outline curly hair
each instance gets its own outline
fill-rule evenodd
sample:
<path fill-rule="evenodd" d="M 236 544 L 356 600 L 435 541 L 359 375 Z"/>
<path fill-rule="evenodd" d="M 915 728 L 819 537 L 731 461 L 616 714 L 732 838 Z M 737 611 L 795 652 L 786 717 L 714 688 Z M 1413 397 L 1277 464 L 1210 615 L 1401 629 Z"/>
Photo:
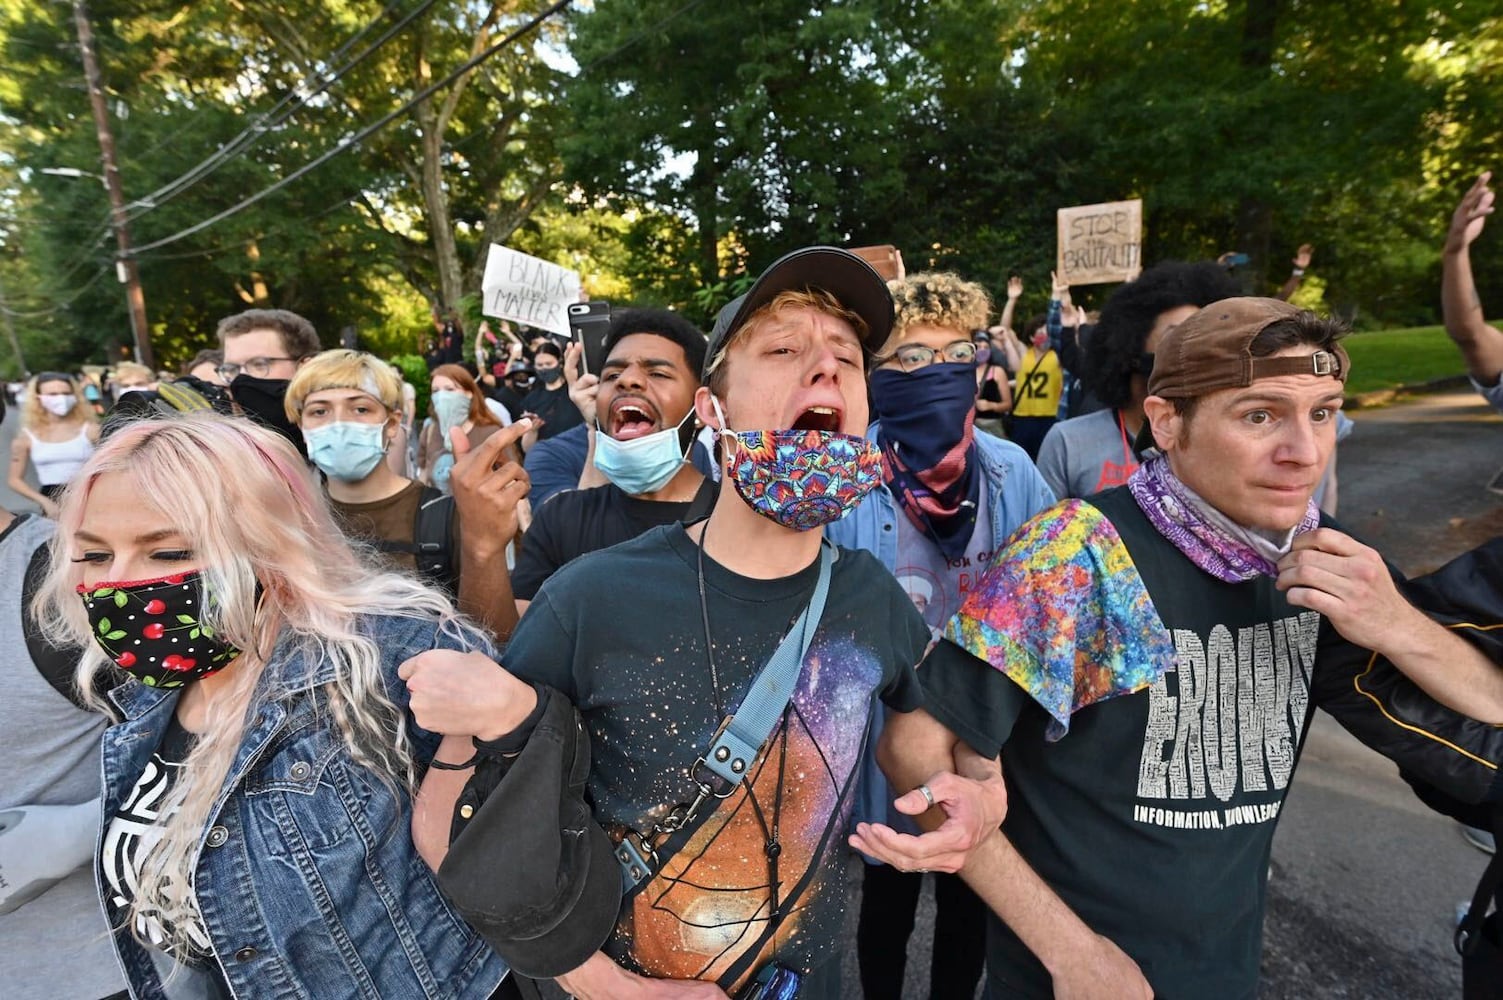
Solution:
<path fill-rule="evenodd" d="M 889 284 L 894 299 L 895 313 L 893 331 L 881 353 L 885 354 L 902 340 L 909 326 L 930 325 L 957 331 L 967 339 L 974 330 L 985 328 L 992 309 L 991 299 L 984 287 L 950 272 L 922 272 Z"/>
<path fill-rule="evenodd" d="M 1237 284 L 1216 263 L 1167 261 L 1146 270 L 1135 280 L 1120 287 L 1107 301 L 1087 347 L 1081 377 L 1083 383 L 1105 406 L 1117 408 L 1131 403 L 1132 381 L 1147 338 L 1159 314 L 1184 305 L 1199 307 L 1242 294 Z"/>

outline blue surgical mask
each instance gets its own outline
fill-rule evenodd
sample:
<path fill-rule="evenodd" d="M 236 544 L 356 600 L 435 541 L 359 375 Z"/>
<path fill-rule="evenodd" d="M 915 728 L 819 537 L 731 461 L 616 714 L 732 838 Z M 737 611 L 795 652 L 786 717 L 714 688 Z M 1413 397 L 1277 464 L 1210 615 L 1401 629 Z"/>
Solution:
<path fill-rule="evenodd" d="M 692 409 L 677 426 L 625 441 L 614 440 L 602 431 L 597 431 L 595 443 L 594 464 L 614 484 L 630 496 L 655 492 L 666 485 L 684 463 L 687 452 L 679 436 L 680 430 L 692 415 Z"/>
<path fill-rule="evenodd" d="M 327 476 L 346 482 L 356 482 L 368 477 L 385 456 L 384 432 L 385 424 L 375 424 L 348 422 L 336 422 L 303 431 L 309 457 Z"/>
<path fill-rule="evenodd" d="M 468 419 L 472 401 L 469 392 L 451 390 L 434 391 L 431 396 L 434 413 L 438 421 L 440 434 L 446 448 L 449 447 L 449 432 L 452 428 L 460 426 Z"/>

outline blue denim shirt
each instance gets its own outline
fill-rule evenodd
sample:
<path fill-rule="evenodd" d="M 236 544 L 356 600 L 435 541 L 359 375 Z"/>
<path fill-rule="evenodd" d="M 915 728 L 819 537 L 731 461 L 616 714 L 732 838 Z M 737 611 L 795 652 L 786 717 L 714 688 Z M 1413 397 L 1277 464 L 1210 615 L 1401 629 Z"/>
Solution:
<path fill-rule="evenodd" d="M 986 433 L 976 433 L 977 455 L 987 495 L 993 544 L 998 548 L 1028 519 L 1057 502 L 1055 496 L 1023 449 L 1015 444 Z M 874 554 L 891 573 L 896 568 L 898 531 L 897 520 L 904 515 L 885 484 L 872 492 L 854 511 L 825 529 L 827 538 L 844 547 L 865 549 Z M 875 746 L 884 724 L 884 713 L 880 704 L 875 709 L 851 823 L 863 822 L 892 824 L 899 817 L 891 808 L 893 793 L 875 761 Z M 911 832 L 918 830 L 906 816 L 900 828 Z M 876 441 L 878 424 L 873 423 L 866 437 Z"/>
<path fill-rule="evenodd" d="M 310 663 L 286 641 L 279 643 L 259 683 L 264 699 L 249 725 L 200 841 L 195 871 L 196 898 L 222 974 L 234 996 L 307 1000 L 403 998 L 487 998 L 505 977 L 506 965 L 449 906 L 411 839 L 412 802 L 352 759 L 320 689 L 335 677 L 331 662 Z M 143 772 L 175 710 L 178 694 L 131 681 L 109 693 L 125 717 L 103 733 L 104 817 L 113 817 Z M 405 712 L 408 692 L 396 673 L 401 661 L 426 649 L 460 645 L 432 621 L 393 616 L 364 619 L 359 626 L 383 652 L 382 672 L 389 698 Z M 117 954 L 137 1000 L 160 1000 L 165 994 L 148 952 L 125 928 L 113 935 Z M 439 738 L 416 727 L 408 717 L 414 757 L 425 762 L 434 754 Z M 96 882 L 104 885 L 96 850 Z"/>

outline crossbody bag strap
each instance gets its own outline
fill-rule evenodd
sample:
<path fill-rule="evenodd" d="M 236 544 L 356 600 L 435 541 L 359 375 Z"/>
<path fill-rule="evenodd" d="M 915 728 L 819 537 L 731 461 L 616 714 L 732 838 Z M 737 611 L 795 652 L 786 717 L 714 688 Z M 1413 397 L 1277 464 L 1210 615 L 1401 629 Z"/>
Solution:
<path fill-rule="evenodd" d="M 691 776 L 707 770 L 722 782 L 718 790 L 696 778 L 700 792 L 694 802 L 646 836 L 628 831 L 617 846 L 616 855 L 622 874 L 624 891 L 629 894 L 648 880 L 671 854 L 665 848 L 681 846 L 692 823 L 695 827 L 714 812 L 717 804 L 735 793 L 780 720 L 793 695 L 807 653 L 824 612 L 834 562 L 839 557 L 833 544 L 826 541 L 821 544 L 819 574 L 808 604 L 758 674 L 738 708 L 722 722 L 705 753 L 692 765 Z M 655 834 L 672 834 L 663 845 L 654 845 Z M 715 803 L 705 810 L 700 808 L 708 803 Z"/>
<path fill-rule="evenodd" d="M 722 724 L 704 757 L 703 765 L 730 785 L 738 785 L 778 723 L 791 699 L 802 669 L 803 662 L 822 616 L 829 588 L 834 547 L 827 543 L 821 546 L 819 576 L 809 603 L 755 680 L 738 708 Z"/>

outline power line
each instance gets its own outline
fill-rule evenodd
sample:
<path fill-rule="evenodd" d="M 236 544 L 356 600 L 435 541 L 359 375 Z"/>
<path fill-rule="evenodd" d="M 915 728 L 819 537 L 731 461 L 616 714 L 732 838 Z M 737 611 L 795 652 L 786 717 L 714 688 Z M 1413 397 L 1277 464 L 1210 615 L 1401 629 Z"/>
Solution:
<path fill-rule="evenodd" d="M 3 308 L 3 312 L 13 318 L 23 319 L 44 317 L 57 314 L 63 311 L 99 281 L 102 277 L 113 269 L 109 264 L 102 267 L 84 284 L 71 292 L 67 297 L 60 300 L 53 306 L 47 309 L 31 311 L 20 311 L 12 310 L 8 306 Z"/>
<path fill-rule="evenodd" d="M 341 153 L 358 146 L 366 139 L 402 116 L 433 94 L 447 86 L 519 38 L 535 29 L 548 19 L 568 6 L 571 0 L 557 0 L 553 4 L 499 41 L 468 60 L 450 74 L 417 92 L 411 99 L 353 135 L 342 140 L 331 149 L 275 183 L 212 217 L 162 239 L 134 248 L 133 256 L 176 242 L 212 226 L 240 212 L 300 178 Z"/>
<path fill-rule="evenodd" d="M 229 161 L 245 153 L 265 135 L 288 120 L 312 99 L 322 94 L 434 5 L 437 0 L 423 0 L 375 41 L 335 71 L 323 75 L 318 85 L 308 90 L 306 80 L 294 88 L 254 122 L 218 148 L 215 152 L 177 178 L 136 201 L 140 207 L 127 217 L 132 221 L 187 190 Z M 397 7 L 394 2 L 329 58 L 335 60 Z"/>

